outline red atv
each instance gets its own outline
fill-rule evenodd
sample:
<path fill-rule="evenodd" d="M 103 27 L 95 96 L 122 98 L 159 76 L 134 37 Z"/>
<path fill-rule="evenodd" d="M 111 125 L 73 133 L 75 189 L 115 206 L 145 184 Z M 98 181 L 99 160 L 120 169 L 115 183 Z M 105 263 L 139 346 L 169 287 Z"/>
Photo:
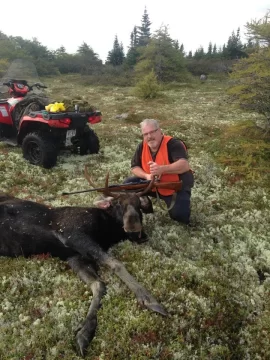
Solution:
<path fill-rule="evenodd" d="M 21 146 L 24 158 L 34 165 L 39 165 L 45 168 L 51 168 L 56 164 L 59 151 L 64 148 L 68 148 L 82 155 L 99 152 L 99 140 L 95 132 L 90 128 L 90 124 L 101 122 L 101 112 L 96 110 L 87 112 L 80 112 L 79 107 L 75 104 L 74 111 L 48 112 L 44 109 L 51 101 L 40 92 L 47 87 L 38 81 L 30 85 L 27 80 L 21 80 L 21 77 L 9 76 L 16 72 L 21 74 L 25 68 L 25 64 L 22 65 L 19 60 L 13 62 L 4 80 L 1 85 L 8 88 L 8 99 L 0 99 L 0 141 L 15 146 Z M 31 75 L 36 74 L 36 70 L 33 71 L 33 64 L 27 62 L 27 72 L 29 76 L 29 63 L 32 67 Z"/>

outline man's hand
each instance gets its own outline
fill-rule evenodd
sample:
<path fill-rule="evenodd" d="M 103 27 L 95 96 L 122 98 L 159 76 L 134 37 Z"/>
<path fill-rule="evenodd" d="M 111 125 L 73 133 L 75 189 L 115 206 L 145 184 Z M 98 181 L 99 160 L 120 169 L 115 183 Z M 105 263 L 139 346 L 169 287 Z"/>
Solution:
<path fill-rule="evenodd" d="M 153 179 L 154 175 L 146 173 L 141 167 L 135 167 L 131 170 L 133 174 L 133 175 L 137 176 L 137 177 L 151 181 Z"/>
<path fill-rule="evenodd" d="M 154 162 L 150 161 L 149 163 L 148 161 L 148 165 L 150 165 L 150 175 L 155 176 L 159 177 L 158 178 L 162 175 L 163 171 L 163 166 L 161 166 Z"/>
<path fill-rule="evenodd" d="M 152 181 L 151 180 L 153 179 L 154 175 L 150 174 L 146 174 L 146 178 L 145 176 L 146 180 Z"/>

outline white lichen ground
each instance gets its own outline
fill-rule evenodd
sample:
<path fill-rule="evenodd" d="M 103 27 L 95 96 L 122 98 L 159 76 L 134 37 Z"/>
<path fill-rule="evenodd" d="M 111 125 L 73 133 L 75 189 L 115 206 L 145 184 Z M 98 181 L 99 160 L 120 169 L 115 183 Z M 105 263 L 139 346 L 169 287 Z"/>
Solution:
<path fill-rule="evenodd" d="M 101 153 L 97 155 L 76 156 L 65 153 L 61 154 L 57 166 L 50 170 L 32 166 L 22 159 L 21 150 L 0 144 L 0 178 L 1 190 L 25 198 L 57 206 L 66 205 L 91 205 L 97 194 L 93 192 L 61 198 L 60 194 L 64 191 L 82 190 L 89 187 L 82 172 L 86 163 L 98 187 L 104 184 L 105 175 L 109 170 L 111 183 L 121 182 L 129 173 L 130 159 L 140 139 L 138 124 L 143 118 L 158 118 L 165 133 L 184 139 L 188 143 L 191 167 L 195 172 L 196 183 L 192 195 L 192 226 L 186 227 L 171 220 L 166 213 L 155 204 L 155 213 L 144 216 L 144 223 L 150 239 L 149 243 L 140 246 L 125 242 L 114 247 L 111 251 L 140 282 L 144 284 L 167 309 L 170 316 L 163 317 L 139 307 L 134 297 L 123 283 L 105 269 L 101 269 L 100 274 L 108 286 L 99 315 L 98 330 L 85 359 L 127 360 L 155 359 L 270 359 L 269 335 L 270 249 L 269 223 L 270 219 L 270 201 L 269 190 L 262 188 L 260 184 L 248 185 L 243 182 L 228 186 L 229 170 L 218 165 L 201 145 L 205 139 L 203 127 L 214 131 L 237 121 L 256 118 L 255 114 L 243 114 L 226 101 L 225 88 L 222 84 L 214 82 L 195 87 L 186 87 L 164 92 L 163 98 L 150 102 L 140 101 L 129 94 L 128 89 L 82 87 L 74 83 L 69 96 L 82 95 L 92 103 L 98 106 L 103 113 L 103 123 L 93 125 L 101 141 Z M 78 323 L 85 317 L 91 298 L 91 291 L 68 268 L 65 263 L 55 259 L 8 259 L 1 257 L 0 265 L 0 360 L 80 359 L 75 352 L 74 332 Z M 56 81 L 51 84 L 51 94 L 65 93 L 64 82 Z M 115 115 L 127 112 L 132 116 L 125 120 L 115 119 Z M 258 272 L 266 279 L 260 283 Z M 212 144 L 219 141 L 213 137 Z"/>

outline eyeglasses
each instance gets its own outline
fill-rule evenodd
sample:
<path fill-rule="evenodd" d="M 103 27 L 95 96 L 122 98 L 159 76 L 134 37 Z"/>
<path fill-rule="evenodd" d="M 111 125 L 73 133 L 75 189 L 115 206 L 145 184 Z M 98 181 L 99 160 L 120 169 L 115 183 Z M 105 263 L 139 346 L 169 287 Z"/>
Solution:
<path fill-rule="evenodd" d="M 158 130 L 160 129 L 158 127 L 157 129 L 150 131 L 141 135 L 144 137 L 147 137 L 148 135 L 152 135 Z"/>

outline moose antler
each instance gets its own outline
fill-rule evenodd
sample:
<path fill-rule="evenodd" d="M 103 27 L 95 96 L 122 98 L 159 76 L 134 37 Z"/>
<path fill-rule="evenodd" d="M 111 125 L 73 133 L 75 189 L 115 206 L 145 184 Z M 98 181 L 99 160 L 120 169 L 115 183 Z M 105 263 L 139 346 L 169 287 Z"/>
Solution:
<path fill-rule="evenodd" d="M 154 186 L 155 178 L 152 178 L 152 179 L 147 187 L 141 191 L 136 193 L 139 197 L 144 195 L 150 191 L 153 187 Z"/>
<path fill-rule="evenodd" d="M 109 173 L 108 171 L 106 176 L 105 183 L 105 188 L 103 192 L 104 195 L 106 196 L 110 196 L 115 198 L 118 197 L 118 194 L 112 193 L 109 189 L 108 181 L 109 179 Z"/>
<path fill-rule="evenodd" d="M 106 196 L 117 197 L 118 195 L 111 192 L 109 189 L 108 180 L 109 182 L 109 171 L 106 176 L 105 183 L 105 187 L 103 193 Z M 93 188 L 97 188 L 97 187 L 93 181 L 87 169 L 87 167 L 85 164 L 84 174 L 86 179 Z"/>
<path fill-rule="evenodd" d="M 93 190 L 95 190 L 102 191 L 105 196 L 109 196 L 115 198 L 119 196 L 118 192 L 125 191 L 125 189 L 119 189 L 118 188 L 117 193 L 112 193 L 114 192 L 110 190 L 109 181 L 109 172 L 107 173 L 105 181 L 105 187 L 103 188 L 97 188 L 94 183 L 89 173 L 88 174 L 87 166 L 85 166 L 85 170 L 84 171 L 85 177 L 89 183 L 94 189 Z M 155 185 L 155 179 L 154 177 L 144 189 L 143 187 L 143 190 L 136 192 L 135 188 L 134 191 L 139 197 L 144 195 L 148 193 Z M 138 183 L 137 187 L 139 185 Z M 91 190 L 87 190 L 90 191 L 92 191 Z"/>
<path fill-rule="evenodd" d="M 96 188 L 96 186 L 93 181 L 89 173 L 88 172 L 87 167 L 85 164 L 84 174 L 86 179 L 93 188 Z"/>

